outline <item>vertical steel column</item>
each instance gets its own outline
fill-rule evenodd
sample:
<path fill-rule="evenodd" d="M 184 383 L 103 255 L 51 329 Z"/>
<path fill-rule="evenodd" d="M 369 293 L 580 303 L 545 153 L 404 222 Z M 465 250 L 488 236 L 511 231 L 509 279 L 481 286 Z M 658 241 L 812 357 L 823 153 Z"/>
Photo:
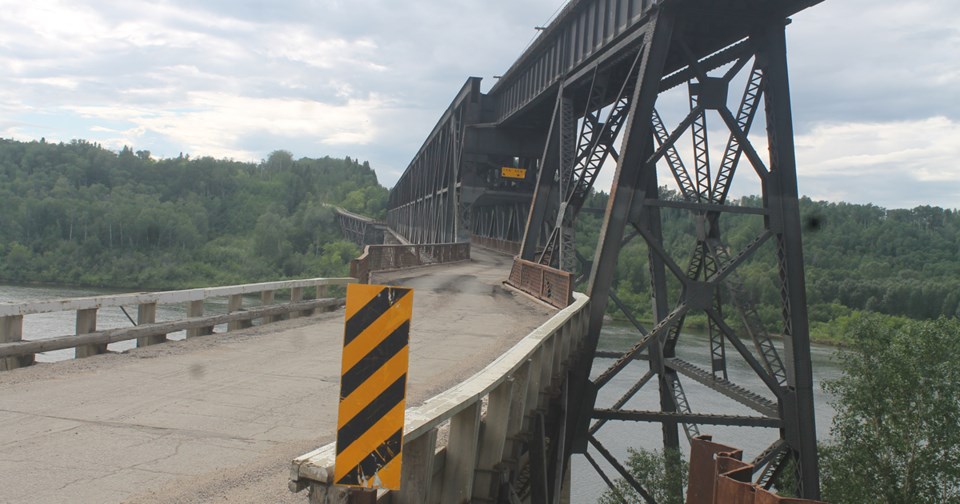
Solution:
<path fill-rule="evenodd" d="M 535 261 L 545 219 L 550 215 L 549 209 L 552 203 L 559 197 L 558 176 L 561 154 L 563 121 L 562 116 L 564 97 L 564 88 L 560 86 L 557 97 L 539 169 L 537 182 L 526 223 L 520 256 L 524 260 Z"/>
<path fill-rule="evenodd" d="M 662 244 L 663 240 L 661 215 L 659 207 L 654 205 L 645 205 L 645 199 L 659 200 L 658 179 L 655 164 L 644 163 L 638 186 L 639 192 L 643 197 L 634 199 L 631 210 L 632 224 L 647 238 Z M 665 345 L 665 338 L 658 337 L 653 339 L 648 347 L 649 365 L 651 371 L 657 373 L 659 381 L 660 406 L 662 412 L 677 412 L 674 396 L 674 387 L 677 382 L 676 371 L 665 367 L 665 359 L 676 357 L 674 345 Z M 671 312 L 667 289 L 667 273 L 664 260 L 649 246 L 648 254 L 651 279 L 652 309 L 656 326 L 664 321 Z M 679 451 L 679 431 L 677 422 L 663 421 L 662 426 L 662 433 L 664 448 Z M 646 137 L 645 160 L 653 153 L 653 135 Z M 671 489 L 678 496 L 682 495 L 682 487 Z M 671 470 L 679 471 L 681 467 L 677 463 Z"/>
<path fill-rule="evenodd" d="M 463 110 L 460 109 L 453 114 L 451 120 L 452 145 L 451 154 L 451 164 L 448 171 L 446 189 L 446 206 L 444 210 L 447 220 L 445 242 L 458 242 L 459 214 L 458 210 L 459 202 L 456 196 L 456 187 L 461 167 L 463 136 L 462 128 Z"/>
<path fill-rule="evenodd" d="M 659 84 L 669 50 L 674 26 L 674 17 L 668 8 L 657 11 L 647 25 L 637 82 L 631 101 L 631 105 L 606 213 L 593 263 L 589 285 L 591 301 L 589 327 L 581 354 L 592 357 L 596 351 L 598 340 L 614 278 L 623 235 L 635 199 L 642 202 L 646 195 L 640 187 L 641 174 L 646 170 L 655 170 L 655 166 L 646 166 L 651 150 L 652 125 L 650 120 L 659 91 Z M 595 400 L 593 388 L 589 378 L 592 361 L 583 358 L 574 368 L 572 397 L 577 398 L 578 408 L 570 408 L 576 420 L 570 424 L 576 426 L 575 441 L 571 445 L 575 451 L 581 452 L 586 449 L 587 431 Z"/>
<path fill-rule="evenodd" d="M 765 190 L 765 200 L 769 210 L 768 227 L 775 233 L 780 275 L 783 309 L 785 358 L 787 365 L 788 390 L 783 401 L 786 439 L 797 454 L 801 497 L 815 499 L 820 497 L 808 319 L 805 288 L 795 155 L 786 57 L 785 24 L 766 24 L 760 37 L 764 47 L 760 54 L 767 60 L 765 102 L 771 167 Z"/>
<path fill-rule="evenodd" d="M 570 186 L 576 184 L 573 176 L 577 144 L 577 120 L 574 114 L 572 100 L 564 100 L 561 110 L 560 163 L 559 190 L 557 197 L 558 210 L 555 224 L 560 233 L 559 240 L 559 247 L 553 252 L 557 257 L 551 257 L 548 263 L 540 262 L 544 264 L 555 264 L 558 268 L 568 271 L 573 271 L 576 261 L 574 239 L 574 228 L 571 221 L 564 217 L 567 207 L 567 200 L 566 196 L 571 190 Z"/>

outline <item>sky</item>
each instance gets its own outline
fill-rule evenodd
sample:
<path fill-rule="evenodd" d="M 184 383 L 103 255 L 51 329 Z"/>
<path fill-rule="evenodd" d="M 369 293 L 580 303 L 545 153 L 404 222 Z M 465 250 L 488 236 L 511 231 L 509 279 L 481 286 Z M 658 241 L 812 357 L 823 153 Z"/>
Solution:
<path fill-rule="evenodd" d="M 421 0 L 414 2 L 315 0 L 260 1 L 186 0 L 0 0 L 0 123 L 0 137 L 27 140 L 65 141 L 84 139 L 118 151 L 125 144 L 161 159 L 186 154 L 257 162 L 280 148 L 300 157 L 345 156 L 369 161 L 386 187 L 393 185 L 464 81 L 471 76 L 484 77 L 484 91 L 503 73 L 565 2 L 557 0 Z M 891 209 L 926 204 L 960 209 L 960 12 L 954 0 L 828 0 L 794 16 L 787 35 L 800 192 L 818 200 L 871 203 Z M 609 187 L 608 173 L 596 187 Z"/>

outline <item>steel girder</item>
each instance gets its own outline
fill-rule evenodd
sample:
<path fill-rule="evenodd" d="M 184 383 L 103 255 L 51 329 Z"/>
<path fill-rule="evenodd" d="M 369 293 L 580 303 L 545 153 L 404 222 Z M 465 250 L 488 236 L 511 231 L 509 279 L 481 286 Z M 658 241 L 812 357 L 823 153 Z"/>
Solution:
<path fill-rule="evenodd" d="M 636 72 L 609 202 L 590 277 L 589 291 L 592 301 L 590 340 L 571 384 L 575 404 L 586 404 L 569 420 L 578 426 L 569 443 L 578 453 L 599 448 L 598 434 L 604 424 L 612 420 L 660 423 L 665 448 L 679 448 L 679 426 L 691 437 L 699 432 L 698 424 L 719 424 L 778 429 L 779 434 L 768 451 L 757 457 L 758 482 L 769 485 L 771 476 L 789 458 L 796 460 L 801 497 L 819 498 L 819 482 L 797 189 L 782 16 L 741 18 L 742 38 L 731 37 L 720 47 L 704 47 L 702 41 L 714 32 L 710 21 L 731 19 L 729 11 L 665 2 L 647 23 Z M 607 304 L 612 295 L 617 261 L 627 230 L 642 238 L 649 255 L 654 327 L 648 331 L 639 325 L 639 341 L 616 359 L 593 360 Z M 762 250 L 771 250 L 778 264 L 784 358 L 770 338 L 735 273 L 739 266 Z M 687 313 L 705 313 L 710 334 L 708 369 L 677 359 L 676 348 Z M 661 227 L 663 207 L 687 210 L 693 223 L 693 250 L 685 268 L 668 252 Z M 760 413 L 762 417 L 732 416 L 698 410 L 683 394 L 682 375 Z M 722 240 L 720 222 L 726 213 L 762 216 L 763 230 L 740 250 L 733 253 Z M 610 407 L 591 406 L 600 388 L 612 386 L 613 378 L 642 355 L 650 370 Z M 744 208 L 727 204 L 730 185 L 742 160 L 752 168 L 745 175 L 758 177 L 763 196 L 761 208 Z M 654 108 L 659 95 L 686 81 L 689 112 L 671 131 Z M 729 344 L 751 369 L 769 393 L 761 397 L 728 381 L 726 370 Z M 716 170 L 711 168 L 707 117 L 719 117 L 720 127 L 727 130 L 726 148 Z M 655 382 L 660 412 L 647 412 L 624 409 L 630 400 Z M 750 128 L 762 107 L 770 156 L 764 160 L 749 138 Z M 746 88 L 735 115 L 727 106 L 727 89 L 752 61 L 744 79 Z M 662 200 L 657 169 L 658 163 L 676 185 L 679 200 Z M 694 174 L 690 174 L 679 151 L 679 139 L 690 136 Z M 735 329 L 727 311 L 737 313 L 744 330 Z M 536 243 L 530 232 L 539 223 L 530 222 L 524 246 Z M 534 197 L 532 217 L 539 197 L 551 188 L 540 187 Z M 743 340 L 751 339 L 753 351 Z"/>
<path fill-rule="evenodd" d="M 480 106 L 479 78 L 470 78 L 464 85 L 390 193 L 387 218 L 388 224 L 397 232 L 413 243 L 450 243 L 459 241 L 463 233 L 459 219 L 459 199 L 457 194 L 461 187 L 461 162 L 463 154 L 463 139 L 467 123 L 476 122 Z"/>
<path fill-rule="evenodd" d="M 463 238 L 467 232 L 503 239 L 515 240 L 523 223 L 521 257 L 570 268 L 575 218 L 607 158 L 617 166 L 598 246 L 590 268 L 591 321 L 589 339 L 564 387 L 565 415 L 546 415 L 536 445 L 545 449 L 535 485 L 553 502 L 572 452 L 583 453 L 609 483 L 591 450 L 597 453 L 643 496 L 647 494 L 600 441 L 605 424 L 628 421 L 659 424 L 665 447 L 679 447 L 681 425 L 688 437 L 712 425 L 737 425 L 776 429 L 779 435 L 755 460 L 758 481 L 767 486 L 790 458 L 797 461 L 800 495 L 816 499 L 819 487 L 809 347 L 784 34 L 788 16 L 821 0 L 573 0 L 486 95 L 479 94 L 478 79 L 470 80 L 441 119 L 393 191 L 388 216 L 391 225 L 414 242 Z M 736 275 L 739 265 L 771 248 L 778 267 L 783 345 L 774 344 Z M 632 239 L 640 238 L 649 254 L 654 326 L 646 329 L 618 298 L 613 288 L 619 251 Z M 635 345 L 612 360 L 596 350 L 608 298 L 623 311 L 639 332 Z M 705 313 L 710 335 L 704 366 L 677 358 L 676 349 L 687 313 Z M 688 212 L 694 225 L 684 267 L 671 255 L 663 236 L 661 210 Z M 762 221 L 762 232 L 736 251 L 723 241 L 720 225 L 726 215 L 753 215 Z M 763 194 L 761 207 L 732 206 L 726 199 L 740 164 L 747 164 L 758 180 Z M 696 386 L 703 386 L 762 416 L 705 411 L 686 396 L 681 378 Z M 506 158 L 537 176 L 536 191 L 504 187 L 488 176 Z M 611 405 L 595 405 L 597 390 L 612 387 L 623 368 L 642 362 L 648 370 Z M 677 123 L 666 123 L 656 109 L 658 97 L 673 90 L 685 90 L 689 113 Z M 767 393 L 760 395 L 729 381 L 727 360 L 743 359 Z M 764 119 L 769 157 L 761 156 L 749 137 L 757 117 Z M 652 387 L 659 411 L 629 409 L 631 399 Z M 727 103 L 728 88 L 744 80 L 745 91 L 733 114 Z M 709 140 L 719 133 L 708 122 L 719 116 L 726 149 L 711 152 Z M 675 182 L 678 199 L 661 198 L 659 183 Z M 692 139 L 689 151 L 679 147 L 685 135 Z M 658 178 L 658 165 L 668 177 Z"/>
<path fill-rule="evenodd" d="M 340 208 L 335 208 L 336 217 L 344 237 L 361 247 L 374 244 L 380 244 L 384 242 L 384 223 L 359 215 L 352 213 Z"/>
<path fill-rule="evenodd" d="M 365 220 L 352 218 L 343 214 L 337 213 L 337 219 L 344 237 L 361 247 L 366 245 L 364 238 L 366 234 L 366 229 L 369 223 Z"/>
<path fill-rule="evenodd" d="M 516 202 L 485 205 L 474 205 L 471 210 L 471 234 L 478 236 L 495 238 L 515 242 L 519 242 L 522 238 L 529 204 L 524 201 Z"/>
<path fill-rule="evenodd" d="M 412 243 L 447 243 L 467 240 L 470 234 L 516 242 L 521 238 L 536 171 L 536 163 L 543 134 L 535 128 L 512 129 L 485 122 L 490 116 L 491 107 L 489 98 L 479 92 L 480 78 L 470 78 L 447 109 L 390 194 L 387 219 L 390 226 Z M 501 167 L 526 169 L 527 176 L 518 179 L 503 177 Z"/>

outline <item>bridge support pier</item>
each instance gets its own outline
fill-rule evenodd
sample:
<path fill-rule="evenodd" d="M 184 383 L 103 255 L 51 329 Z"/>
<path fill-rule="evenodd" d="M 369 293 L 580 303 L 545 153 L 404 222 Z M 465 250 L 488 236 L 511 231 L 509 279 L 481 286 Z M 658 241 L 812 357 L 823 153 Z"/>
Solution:
<path fill-rule="evenodd" d="M 818 467 L 796 170 L 784 32 L 791 10 L 758 10 L 753 4 L 735 8 L 694 0 L 656 3 L 633 35 L 633 44 L 622 43 L 613 53 L 594 56 L 598 61 L 558 80 L 558 85 L 540 93 L 556 99 L 552 117 L 540 106 L 540 124 L 551 124 L 521 252 L 522 259 L 568 269 L 563 257 L 569 241 L 564 229 L 592 187 L 594 177 L 607 153 L 618 162 L 590 274 L 591 317 L 585 346 L 571 382 L 572 411 L 567 421 L 577 429 L 565 450 L 584 453 L 610 412 L 658 423 L 665 450 L 677 450 L 700 431 L 678 375 L 676 349 L 689 313 L 704 316 L 709 334 L 709 369 L 695 375 L 727 382 L 727 358 L 742 358 L 766 388 L 762 403 L 734 393 L 734 400 L 782 422 L 778 440 L 797 464 L 798 487 L 802 498 L 819 499 Z M 639 331 L 637 341 L 614 357 L 616 361 L 597 362 L 597 345 L 609 299 L 615 296 L 619 253 L 635 237 L 646 250 L 654 327 L 647 331 L 620 301 L 614 300 Z M 783 360 L 749 297 L 744 294 L 736 269 L 757 255 L 766 242 L 779 268 L 779 310 Z M 611 385 L 613 378 L 641 356 L 650 362 L 646 376 L 610 405 L 595 406 L 595 391 Z M 720 221 L 753 219 L 760 232 L 752 241 L 722 242 Z M 735 174 L 738 180 L 749 177 L 762 195 L 762 200 L 733 205 L 727 200 Z M 629 402 L 647 382 L 656 383 L 657 412 L 630 410 Z M 711 164 L 708 117 L 726 130 L 722 161 Z M 665 239 L 664 218 L 689 217 L 686 237 Z M 672 118 L 669 130 L 655 107 L 661 101 L 671 106 L 684 98 L 690 109 Z M 754 146 L 749 131 L 760 109 L 765 115 L 766 136 Z M 784 459 L 759 458 L 758 469 L 775 473 L 781 469 Z M 737 314 L 746 327 L 741 335 L 751 339 L 757 352 L 745 347 L 732 321 Z M 559 471 L 550 471 L 549 497 L 557 494 Z M 742 100 L 728 93 L 738 78 L 744 81 Z M 660 184 L 676 182 L 676 191 L 661 193 Z M 607 86 L 622 82 L 619 94 L 608 94 Z M 678 150 L 692 140 L 692 151 L 683 157 Z M 575 147 L 574 170 L 565 159 Z M 757 484 L 769 488 L 770 480 L 762 475 Z M 742 417 L 737 425 L 750 426 L 752 418 Z M 682 244 L 693 245 L 692 254 L 679 250 Z M 579 136 L 569 125 L 581 120 Z M 578 116 L 569 121 L 572 100 Z M 724 350 L 728 343 L 737 348 L 737 355 Z M 614 136 L 621 139 L 619 151 L 613 147 Z M 658 180 L 658 170 L 673 176 Z M 546 241 L 544 228 L 554 229 Z M 560 208 L 552 210 L 560 194 Z M 680 493 L 679 479 L 672 492 Z M 549 427 L 543 434 L 553 440 Z"/>

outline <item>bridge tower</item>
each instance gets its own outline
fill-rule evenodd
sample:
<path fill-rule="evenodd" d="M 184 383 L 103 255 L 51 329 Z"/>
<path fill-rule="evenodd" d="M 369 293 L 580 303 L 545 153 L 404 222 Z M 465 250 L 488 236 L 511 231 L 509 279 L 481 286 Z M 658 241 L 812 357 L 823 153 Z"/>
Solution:
<path fill-rule="evenodd" d="M 549 466 L 538 468 L 543 499 L 555 503 L 572 453 L 583 454 L 602 474 L 601 461 L 645 495 L 642 482 L 634 481 L 600 438 L 612 421 L 654 425 L 665 448 L 682 448 L 683 440 L 720 426 L 755 428 L 771 436 L 769 447 L 754 459 L 756 483 L 768 488 L 787 467 L 794 467 L 801 498 L 820 497 L 809 338 L 785 33 L 790 16 L 822 0 L 572 0 L 486 94 L 481 92 L 478 78 L 468 79 L 391 193 L 387 223 L 415 244 L 471 240 L 517 253 L 518 261 L 582 274 L 591 303 L 589 335 L 578 356 L 538 434 L 547 440 Z M 640 247 L 648 257 L 652 325 L 647 328 L 617 295 L 617 261 L 624 247 Z M 578 257 L 574 229 L 604 166 L 616 165 L 594 258 Z M 756 300 L 739 279 L 745 267 L 758 261 L 774 271 L 776 315 L 757 313 Z M 598 346 L 607 308 L 619 309 L 637 331 L 631 346 L 616 352 Z M 692 314 L 705 324 L 709 336 L 697 356 L 677 354 Z M 739 409 L 717 409 L 688 400 L 684 386 L 701 388 Z M 753 236 L 725 236 L 725 224 L 745 221 Z M 750 383 L 735 383 L 730 372 L 733 361 L 749 369 Z M 686 223 L 682 229 L 664 229 L 665 217 Z M 624 369 L 645 368 L 626 386 Z M 731 199 L 733 194 L 761 194 L 760 199 Z M 597 396 L 618 398 L 605 404 Z"/>
<path fill-rule="evenodd" d="M 588 292 L 592 300 L 589 339 L 569 380 L 570 398 L 566 425 L 555 425 L 553 433 L 566 433 L 565 450 L 584 454 L 597 469 L 596 453 L 623 476 L 624 467 L 598 439 L 597 433 L 611 420 L 660 423 L 664 448 L 679 449 L 681 436 L 693 437 L 715 425 L 776 428 L 780 435 L 755 459 L 757 483 L 766 486 L 793 460 L 801 497 L 815 499 L 820 497 L 808 326 L 785 37 L 788 14 L 815 2 L 664 2 L 651 6 L 642 27 L 609 56 L 597 58 L 560 82 L 520 257 L 570 271 L 575 266 L 574 222 L 605 161 L 617 164 L 599 240 L 589 271 Z M 614 286 L 619 252 L 633 240 L 640 240 L 648 256 L 654 325 L 647 329 L 618 298 Z M 776 264 L 781 324 L 776 330 L 766 327 L 739 279 L 738 268 L 747 261 L 767 253 Z M 638 331 L 634 345 L 618 355 L 598 351 L 598 340 L 610 299 Z M 696 312 L 705 315 L 710 336 L 703 367 L 679 358 L 676 350 L 687 316 Z M 705 412 L 685 398 L 681 375 L 755 411 L 760 415 L 734 415 Z M 612 404 L 596 404 L 597 390 L 613 386 L 613 378 L 642 358 L 649 369 Z M 665 211 L 688 214 L 687 258 L 676 257 L 676 231 L 668 243 L 662 224 Z M 765 390 L 760 395 L 729 381 L 728 359 L 743 358 Z M 756 236 L 729 242 L 721 231 L 724 219 L 756 219 Z M 749 177 L 763 196 L 755 206 L 729 200 L 732 184 Z M 660 398 L 658 410 L 641 411 L 624 407 L 648 388 Z M 671 129 L 659 112 L 661 103 L 676 106 L 680 94 L 688 110 Z M 750 134 L 765 125 L 766 149 Z M 723 136 L 722 150 L 712 150 L 708 137 Z M 771 338 L 769 332 L 782 336 L 782 349 Z M 643 483 L 627 479 L 644 496 Z M 732 97 L 736 85 L 745 91 Z"/>

